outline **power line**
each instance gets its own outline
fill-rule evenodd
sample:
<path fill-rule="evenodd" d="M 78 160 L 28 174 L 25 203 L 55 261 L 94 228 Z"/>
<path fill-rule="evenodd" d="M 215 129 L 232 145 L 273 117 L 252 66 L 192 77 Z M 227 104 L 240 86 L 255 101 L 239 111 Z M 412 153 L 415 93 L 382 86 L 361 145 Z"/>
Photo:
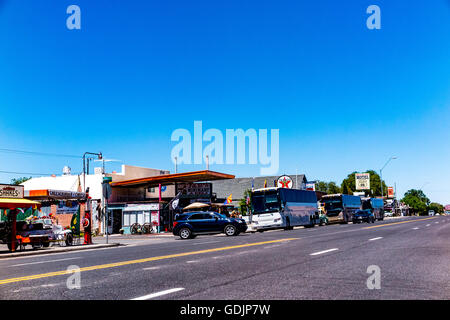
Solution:
<path fill-rule="evenodd" d="M 0 171 L 0 173 L 9 174 L 16 174 L 33 175 L 46 176 L 50 176 L 53 174 L 43 173 L 37 173 L 21 172 L 16 172 L 4 171 Z"/>
<path fill-rule="evenodd" d="M 26 155 L 45 156 L 50 157 L 59 157 L 74 158 L 81 159 L 82 157 L 80 156 L 63 154 L 49 153 L 37 152 L 20 150 L 8 149 L 0 148 L 0 152 L 7 153 L 17 154 Z"/>

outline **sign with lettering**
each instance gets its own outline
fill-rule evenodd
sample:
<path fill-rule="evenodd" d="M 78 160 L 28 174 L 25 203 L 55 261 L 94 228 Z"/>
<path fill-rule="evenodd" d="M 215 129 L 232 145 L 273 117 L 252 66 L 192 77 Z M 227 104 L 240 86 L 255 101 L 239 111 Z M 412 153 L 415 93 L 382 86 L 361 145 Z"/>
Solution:
<path fill-rule="evenodd" d="M 79 192 L 68 191 L 54 190 L 48 190 L 48 196 L 52 198 L 59 199 L 81 199 L 85 198 L 85 193 Z"/>
<path fill-rule="evenodd" d="M 24 198 L 24 186 L 6 185 L 0 184 L 0 198 L 7 198 L 20 199 Z"/>
<path fill-rule="evenodd" d="M 388 198 L 394 198 L 394 188 L 392 187 L 388 187 Z"/>
<path fill-rule="evenodd" d="M 178 183 L 176 186 L 176 193 L 181 192 L 180 198 L 209 198 L 211 197 L 212 189 L 212 184 L 210 183 Z"/>
<path fill-rule="evenodd" d="M 370 190 L 370 174 L 368 173 L 357 173 L 355 174 L 356 182 L 356 190 Z"/>

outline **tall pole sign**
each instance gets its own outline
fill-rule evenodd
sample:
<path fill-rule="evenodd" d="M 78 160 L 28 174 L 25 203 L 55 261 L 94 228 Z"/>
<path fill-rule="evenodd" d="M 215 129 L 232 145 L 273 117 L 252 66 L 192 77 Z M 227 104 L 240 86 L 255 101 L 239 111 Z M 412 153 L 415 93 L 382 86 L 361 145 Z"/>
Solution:
<path fill-rule="evenodd" d="M 370 174 L 368 173 L 356 173 L 355 176 L 355 180 L 356 190 L 370 190 Z"/>

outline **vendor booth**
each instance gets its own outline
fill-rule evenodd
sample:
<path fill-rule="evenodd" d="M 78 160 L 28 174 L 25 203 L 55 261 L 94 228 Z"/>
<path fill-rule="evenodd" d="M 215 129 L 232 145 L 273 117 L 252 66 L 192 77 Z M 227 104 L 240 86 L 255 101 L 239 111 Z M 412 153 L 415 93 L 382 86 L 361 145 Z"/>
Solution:
<path fill-rule="evenodd" d="M 0 241 L 5 244 L 7 244 L 10 251 L 15 251 L 18 245 L 22 243 L 26 244 L 43 240 L 38 237 L 23 237 L 17 234 L 17 218 L 18 214 L 24 214 L 28 210 L 38 210 L 40 207 L 40 203 L 35 201 L 24 199 L 24 191 L 23 186 L 7 185 L 1 184 L 0 187 Z"/>

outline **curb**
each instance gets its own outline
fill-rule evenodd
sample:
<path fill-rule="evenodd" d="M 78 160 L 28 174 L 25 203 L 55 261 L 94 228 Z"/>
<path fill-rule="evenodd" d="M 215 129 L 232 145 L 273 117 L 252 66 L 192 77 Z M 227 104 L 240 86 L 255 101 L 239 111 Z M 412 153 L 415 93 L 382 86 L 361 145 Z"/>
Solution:
<path fill-rule="evenodd" d="M 102 244 L 84 245 L 67 247 L 63 247 L 54 249 L 47 249 L 34 251 L 24 252 L 18 252 L 2 254 L 0 252 L 0 259 L 19 257 L 28 256 L 47 254 L 66 252 L 86 250 L 99 249 L 112 247 L 116 247 L 122 245 L 119 243 L 112 243 L 110 244 Z"/>

